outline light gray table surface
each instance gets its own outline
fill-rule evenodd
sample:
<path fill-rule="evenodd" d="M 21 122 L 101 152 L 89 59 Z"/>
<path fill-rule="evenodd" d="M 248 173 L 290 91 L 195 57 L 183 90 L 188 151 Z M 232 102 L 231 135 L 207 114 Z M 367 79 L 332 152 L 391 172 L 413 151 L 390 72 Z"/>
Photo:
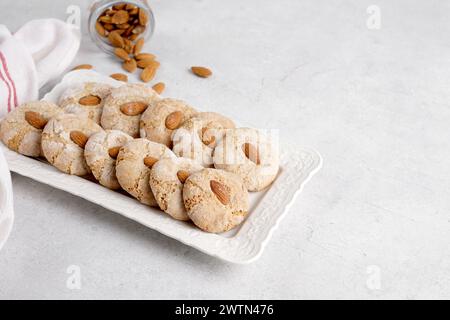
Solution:
<path fill-rule="evenodd" d="M 196 106 L 224 113 L 252 126 L 280 129 L 282 142 L 318 149 L 324 158 L 324 168 L 307 186 L 275 233 L 260 260 L 245 266 L 227 264 L 79 198 L 14 174 L 15 225 L 10 238 L 0 253 L 0 298 L 123 299 L 129 298 L 146 299 L 358 298 L 450 298 L 450 40 L 450 1 L 351 1 L 171 0 L 151 1 L 157 20 L 157 30 L 147 50 L 156 54 L 162 64 L 156 80 L 167 82 L 166 96 L 181 98 Z M 0 22 L 14 30 L 30 19 L 48 17 L 67 18 L 66 10 L 69 5 L 80 5 L 84 21 L 89 1 L 1 0 Z M 120 64 L 97 50 L 86 35 L 75 63 L 92 63 L 100 73 L 120 72 Z M 195 78 L 186 70 L 192 65 L 206 65 L 214 69 L 214 76 L 207 80 Z M 66 286 L 73 266 L 80 269 L 81 289 Z M 373 11 L 366 12 L 371 4 L 381 13 L 379 29 L 373 29 Z"/>

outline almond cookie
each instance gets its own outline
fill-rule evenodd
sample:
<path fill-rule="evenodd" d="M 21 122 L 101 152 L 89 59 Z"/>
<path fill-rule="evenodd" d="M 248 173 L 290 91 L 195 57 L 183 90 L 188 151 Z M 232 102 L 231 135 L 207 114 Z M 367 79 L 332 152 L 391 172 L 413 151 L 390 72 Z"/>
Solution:
<path fill-rule="evenodd" d="M 186 180 L 191 174 L 201 171 L 203 167 L 191 159 L 183 158 L 176 158 L 172 159 L 163 159 L 157 162 L 152 168 L 150 176 L 150 183 L 151 189 L 160 208 L 174 218 L 178 220 L 185 221 L 189 220 L 183 202 L 183 187 Z"/>
<path fill-rule="evenodd" d="M 92 120 L 72 114 L 63 114 L 51 119 L 45 127 L 42 136 L 42 146 L 43 154 L 50 163 L 60 170 L 71 175 L 84 176 L 91 172 L 85 160 L 84 153 L 84 148 L 89 137 L 95 133 L 103 131 L 101 127 Z"/>
<path fill-rule="evenodd" d="M 149 179 L 152 166 L 159 160 L 163 158 L 176 158 L 173 152 L 164 145 L 153 142 L 146 139 L 136 139 L 129 142 L 120 149 L 117 159 L 116 166 L 116 173 L 118 181 L 122 188 L 142 203 L 151 206 L 158 206 L 150 187 Z"/>
<path fill-rule="evenodd" d="M 67 113 L 71 113 L 86 117 L 92 120 L 98 124 L 100 124 L 101 117 L 106 97 L 110 94 L 112 87 L 109 85 L 100 83 L 88 82 L 86 83 L 79 84 L 66 90 L 61 97 L 59 103 L 60 107 L 64 109 Z"/>
<path fill-rule="evenodd" d="M 160 143 L 170 147 L 172 143 L 172 132 L 180 127 L 185 121 L 189 119 L 198 112 L 181 100 L 166 98 L 168 99 L 163 99 L 157 102 L 145 111 L 142 115 L 140 122 L 140 134 L 141 138 L 147 138 L 148 140 Z"/>
<path fill-rule="evenodd" d="M 180 157 L 184 157 L 193 159 L 206 167 L 210 167 L 213 163 L 212 158 L 213 151 L 218 142 L 221 140 L 227 129 L 235 128 L 235 124 L 229 119 L 217 113 L 211 112 L 204 112 L 196 115 L 185 122 L 179 129 L 175 130 L 172 137 L 173 143 L 173 150 L 176 155 Z"/>
<path fill-rule="evenodd" d="M 117 88 L 113 89 L 105 102 L 101 119 L 101 124 L 104 129 L 113 129 L 120 130 L 136 138 L 139 137 L 139 123 L 142 113 L 153 103 L 161 99 L 159 95 L 152 89 L 139 84 L 128 84 Z"/>
<path fill-rule="evenodd" d="M 0 138 L 7 147 L 12 150 L 24 155 L 34 157 L 38 157 L 42 155 L 41 146 L 41 138 L 43 129 L 51 117 L 64 113 L 62 109 L 56 105 L 52 103 L 44 101 L 37 101 L 24 104 L 16 108 L 3 119 L 0 124 Z"/>
<path fill-rule="evenodd" d="M 110 189 L 116 190 L 121 188 L 116 176 L 116 159 L 121 147 L 133 139 L 130 135 L 118 130 L 108 130 L 96 133 L 91 136 L 86 144 L 84 153 L 86 161 L 94 176 L 98 180 L 100 184 Z"/>
<path fill-rule="evenodd" d="M 248 213 L 249 207 L 249 197 L 248 192 L 240 177 L 232 173 L 221 170 L 213 169 L 205 169 L 197 173 L 191 175 L 186 181 L 183 190 L 183 197 L 188 216 L 202 230 L 213 233 L 218 233 L 225 232 L 234 228 L 243 222 Z"/>
<path fill-rule="evenodd" d="M 278 146 L 266 136 L 255 129 L 247 128 L 238 128 L 240 129 L 229 130 L 214 151 L 214 164 L 215 168 L 220 169 L 234 173 L 240 176 L 249 191 L 261 191 L 270 185 L 275 179 L 279 170 L 279 157 Z"/>

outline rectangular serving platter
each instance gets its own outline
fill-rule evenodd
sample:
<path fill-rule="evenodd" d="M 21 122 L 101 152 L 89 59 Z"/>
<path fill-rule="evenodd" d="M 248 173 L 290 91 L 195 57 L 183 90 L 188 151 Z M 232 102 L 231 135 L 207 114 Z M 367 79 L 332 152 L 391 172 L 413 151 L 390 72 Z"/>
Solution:
<path fill-rule="evenodd" d="M 212 234 L 201 231 L 191 223 L 177 221 L 159 210 L 144 205 L 126 195 L 105 188 L 98 184 L 79 177 L 65 174 L 43 161 L 23 156 L 8 149 L 3 144 L 1 147 L 11 171 L 55 188 L 60 189 L 122 215 L 139 223 L 207 254 L 228 262 L 243 264 L 253 262 L 259 258 L 275 230 L 295 199 L 312 176 L 321 169 L 322 161 L 321 157 L 316 151 L 309 149 L 287 147 L 281 144 L 280 171 L 276 180 L 268 189 L 262 192 L 250 194 L 250 213 L 242 225 L 232 231 L 222 234 Z M 64 89 L 77 82 L 93 81 L 110 83 L 115 86 L 123 84 L 94 72 L 82 70 L 67 74 L 62 81 L 49 93 L 43 99 L 56 102 Z"/>

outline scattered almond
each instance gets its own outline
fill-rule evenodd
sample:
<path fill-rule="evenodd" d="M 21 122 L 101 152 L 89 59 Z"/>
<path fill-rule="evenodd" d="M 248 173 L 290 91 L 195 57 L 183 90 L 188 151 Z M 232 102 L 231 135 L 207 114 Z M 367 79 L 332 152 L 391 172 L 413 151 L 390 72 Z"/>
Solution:
<path fill-rule="evenodd" d="M 191 67 L 192 72 L 199 77 L 206 78 L 210 77 L 212 75 L 212 71 L 209 69 L 205 67 L 198 67 L 193 66 L 195 67 Z"/>
<path fill-rule="evenodd" d="M 108 153 L 111 158 L 116 159 L 121 148 L 122 147 L 113 147 L 108 150 Z"/>
<path fill-rule="evenodd" d="M 152 168 L 155 163 L 159 160 L 153 157 L 149 156 L 149 157 L 144 158 L 144 163 L 147 167 Z"/>
<path fill-rule="evenodd" d="M 86 106 L 95 106 L 100 104 L 101 102 L 101 98 L 97 96 L 92 95 L 88 95 L 79 99 L 79 104 Z"/>
<path fill-rule="evenodd" d="M 112 17 L 112 23 L 117 25 L 118 24 L 123 24 L 129 21 L 129 14 L 127 11 L 123 10 L 118 10 Z"/>
<path fill-rule="evenodd" d="M 225 186 L 221 183 L 215 180 L 211 180 L 210 183 L 210 187 L 212 191 L 216 196 L 219 201 L 224 205 L 228 205 L 230 201 L 230 196 L 229 192 Z"/>
<path fill-rule="evenodd" d="M 72 131 L 70 134 L 70 139 L 81 148 L 85 149 L 84 148 L 88 140 L 88 138 L 83 132 L 79 131 Z"/>
<path fill-rule="evenodd" d="M 116 48 L 114 51 L 115 55 L 119 58 L 125 61 L 130 61 L 131 59 L 128 53 L 122 48 Z"/>
<path fill-rule="evenodd" d="M 125 61 L 122 66 L 124 67 L 122 68 L 129 72 L 132 73 L 137 69 L 137 65 L 136 60 L 132 59 L 128 61 Z"/>
<path fill-rule="evenodd" d="M 123 114 L 130 116 L 135 116 L 141 114 L 146 110 L 148 106 L 146 103 L 140 102 L 128 102 L 130 103 L 126 103 L 120 106 L 120 109 Z"/>
<path fill-rule="evenodd" d="M 89 64 L 83 64 L 79 65 L 73 68 L 72 70 L 81 70 L 83 69 L 88 70 L 93 69 L 93 66 Z"/>
<path fill-rule="evenodd" d="M 43 129 L 47 123 L 48 121 L 38 113 L 33 111 L 29 111 L 25 112 L 25 120 L 32 126 L 37 129 Z"/>
<path fill-rule="evenodd" d="M 111 74 L 110 77 L 116 80 L 124 82 L 128 82 L 128 76 L 124 74 L 120 73 L 114 73 L 116 74 Z"/>
<path fill-rule="evenodd" d="M 258 165 L 260 165 L 260 161 L 259 152 L 257 148 L 252 144 L 248 143 L 244 143 L 242 146 L 242 149 L 247 158 L 251 161 Z"/>
<path fill-rule="evenodd" d="M 143 38 L 139 38 L 141 39 L 137 40 L 134 48 L 134 55 L 138 55 L 142 50 L 145 43 L 145 42 Z"/>
<path fill-rule="evenodd" d="M 149 82 L 150 81 L 155 77 L 157 69 L 158 68 L 154 66 L 156 65 L 150 65 L 143 70 L 141 74 L 141 80 L 145 82 Z"/>
<path fill-rule="evenodd" d="M 183 185 L 187 179 L 190 175 L 188 171 L 182 170 L 181 170 L 177 172 L 177 176 L 179 180 Z"/>
<path fill-rule="evenodd" d="M 160 66 L 160 63 L 157 61 L 153 59 L 145 59 L 141 60 L 138 60 L 137 65 L 139 68 L 144 69 L 150 66 L 157 68 L 161 67 Z"/>
<path fill-rule="evenodd" d="M 149 53 L 140 53 L 135 55 L 136 60 L 153 60 L 157 57 L 153 54 Z"/>
<path fill-rule="evenodd" d="M 175 111 L 167 116 L 165 123 L 166 128 L 170 130 L 174 130 L 178 128 L 181 124 L 183 117 L 183 116 L 182 112 L 178 111 Z"/>
<path fill-rule="evenodd" d="M 163 94 L 162 93 L 165 89 L 165 84 L 162 82 L 160 82 L 156 84 L 151 88 L 159 94 Z"/>

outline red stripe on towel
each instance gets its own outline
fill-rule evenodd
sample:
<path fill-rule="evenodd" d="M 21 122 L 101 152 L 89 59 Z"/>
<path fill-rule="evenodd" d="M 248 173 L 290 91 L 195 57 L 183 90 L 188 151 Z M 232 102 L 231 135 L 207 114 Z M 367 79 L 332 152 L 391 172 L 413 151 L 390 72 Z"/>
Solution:
<path fill-rule="evenodd" d="M 10 82 L 10 85 L 11 83 L 14 99 L 14 107 L 18 106 L 18 104 L 17 93 L 15 84 L 9 72 L 7 64 L 6 59 L 3 53 L 0 50 L 0 59 L 2 63 L 4 71 L 5 71 L 6 75 L 6 76 Z M 11 111 L 10 109 L 9 111 Z"/>
<path fill-rule="evenodd" d="M 7 108 L 8 114 L 11 110 L 11 102 L 10 104 L 11 96 L 11 89 L 8 82 L 7 82 L 2 73 L 2 69 L 0 65 L 0 80 L 2 80 L 5 84 L 6 87 L 8 91 Z"/>

